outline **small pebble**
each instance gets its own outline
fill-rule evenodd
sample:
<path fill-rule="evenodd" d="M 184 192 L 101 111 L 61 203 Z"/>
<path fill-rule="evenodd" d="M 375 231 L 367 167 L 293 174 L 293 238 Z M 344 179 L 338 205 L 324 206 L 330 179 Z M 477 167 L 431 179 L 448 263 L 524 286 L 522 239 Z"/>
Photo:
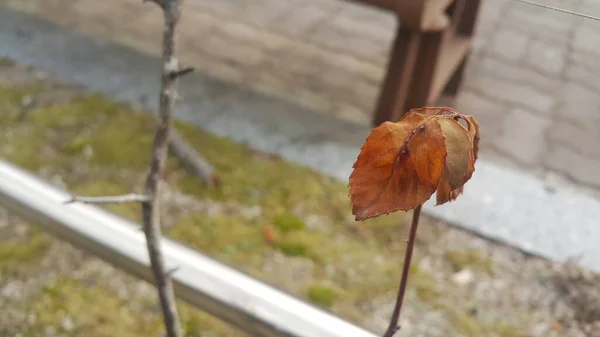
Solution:
<path fill-rule="evenodd" d="M 452 280 L 455 284 L 463 286 L 472 283 L 475 277 L 474 273 L 470 270 L 469 269 L 465 269 L 452 275 Z"/>
<path fill-rule="evenodd" d="M 64 318 L 63 319 L 61 325 L 64 330 L 67 331 L 72 331 L 74 326 L 73 322 L 70 317 L 66 317 Z"/>
<path fill-rule="evenodd" d="M 24 95 L 21 100 L 21 105 L 26 108 L 27 108 L 31 106 L 33 102 L 33 97 L 30 95 Z"/>

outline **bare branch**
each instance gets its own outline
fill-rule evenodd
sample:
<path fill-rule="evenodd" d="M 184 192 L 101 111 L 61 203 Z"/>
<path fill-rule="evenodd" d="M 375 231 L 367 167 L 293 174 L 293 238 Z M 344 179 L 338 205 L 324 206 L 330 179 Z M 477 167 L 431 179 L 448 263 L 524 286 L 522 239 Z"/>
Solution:
<path fill-rule="evenodd" d="M 155 283 L 157 288 L 167 337 L 182 337 L 182 331 L 175 300 L 171 273 L 166 272 L 164 256 L 160 242 L 161 233 L 160 218 L 160 202 L 159 197 L 161 178 L 164 173 L 168 150 L 172 119 L 177 93 L 177 83 L 178 76 L 169 75 L 178 69 L 178 62 L 175 55 L 176 49 L 176 30 L 180 17 L 181 0 L 161 0 L 165 23 L 163 39 L 162 62 L 163 60 L 157 128 L 152 147 L 152 157 L 150 169 L 146 180 L 145 193 L 150 197 L 150 201 L 142 204 L 142 214 L 144 231 L 146 238 L 146 242 Z"/>
<path fill-rule="evenodd" d="M 179 266 L 175 266 L 177 267 L 174 267 L 166 271 L 166 275 L 167 274 L 170 276 L 174 276 L 172 275 L 176 272 L 181 268 Z"/>
<path fill-rule="evenodd" d="M 189 173 L 200 178 L 202 185 L 206 187 L 211 187 L 219 184 L 219 180 L 214 169 L 210 163 L 185 142 L 182 136 L 174 129 L 171 130 L 170 149 L 177 158 L 178 158 Z"/>
<path fill-rule="evenodd" d="M 166 271 L 165 260 L 161 245 L 160 204 L 159 196 L 161 184 L 161 178 L 164 174 L 169 146 L 192 171 L 203 179 L 206 186 L 216 181 L 212 166 L 185 143 L 182 137 L 175 133 L 170 141 L 174 108 L 177 97 L 177 85 L 179 77 L 191 73 L 194 69 L 190 67 L 179 69 L 176 53 L 176 29 L 180 19 L 181 4 L 182 0 L 143 0 L 143 2 L 152 2 L 160 6 L 164 14 L 164 28 L 163 39 L 161 85 L 159 99 L 159 107 L 156 132 L 152 146 L 152 158 L 145 185 L 145 194 L 130 194 L 115 196 L 88 197 L 74 196 L 64 204 L 78 202 L 92 204 L 101 204 L 135 202 L 142 203 L 143 231 L 145 235 L 150 265 L 158 293 L 167 337 L 182 337 L 182 330 L 175 299 L 172 278 L 178 267 Z"/>
<path fill-rule="evenodd" d="M 171 72 L 169 75 L 172 79 L 175 79 L 184 76 L 193 72 L 194 70 L 195 72 L 195 68 L 191 67 L 187 67 L 185 68 Z"/>
<path fill-rule="evenodd" d="M 112 204 L 133 203 L 131 202 L 140 203 L 144 203 L 149 201 L 149 197 L 147 195 L 139 194 L 124 194 L 126 195 L 106 196 L 88 197 L 82 196 L 78 196 L 74 195 L 71 199 L 64 202 L 66 204 L 80 202 L 78 203 L 93 204 Z"/>

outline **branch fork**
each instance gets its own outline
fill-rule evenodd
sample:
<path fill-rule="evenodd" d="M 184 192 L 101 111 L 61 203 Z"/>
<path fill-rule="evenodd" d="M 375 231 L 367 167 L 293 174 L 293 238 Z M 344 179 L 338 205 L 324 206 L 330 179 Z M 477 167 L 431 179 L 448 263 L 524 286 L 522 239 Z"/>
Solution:
<path fill-rule="evenodd" d="M 129 194 L 117 196 L 90 197 L 74 196 L 64 203 L 81 202 L 91 204 L 102 204 L 136 202 L 142 205 L 143 230 L 145 235 L 150 264 L 159 298 L 167 337 L 182 337 L 183 335 L 175 298 L 172 279 L 172 275 L 178 268 L 167 269 L 161 245 L 160 210 L 160 202 L 158 196 L 160 191 L 161 179 L 164 173 L 169 146 L 173 148 L 175 153 L 184 153 L 192 157 L 196 153 L 182 145 L 184 141 L 175 133 L 175 142 L 170 144 L 172 123 L 177 97 L 177 84 L 179 77 L 183 76 L 192 72 L 194 68 L 188 67 L 180 69 L 176 54 L 176 29 L 179 22 L 182 0 L 143 0 L 143 2 L 152 2 L 156 4 L 164 11 L 164 27 L 162 58 L 163 62 L 158 115 L 156 132 L 152 146 L 152 157 L 149 171 L 146 181 L 144 194 Z M 191 161 L 193 165 L 199 162 Z M 200 165 L 200 169 L 205 167 Z"/>

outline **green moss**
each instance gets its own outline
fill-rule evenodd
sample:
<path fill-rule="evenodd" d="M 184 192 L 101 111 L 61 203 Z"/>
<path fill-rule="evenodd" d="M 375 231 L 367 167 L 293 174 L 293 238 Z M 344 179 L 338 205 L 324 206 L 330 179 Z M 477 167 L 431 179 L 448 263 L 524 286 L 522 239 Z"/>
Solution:
<path fill-rule="evenodd" d="M 224 322 L 207 313 L 195 309 L 183 303 L 180 304 L 181 309 L 180 314 L 181 322 L 185 337 L 200 337 L 204 336 L 225 337 L 248 337 L 247 334 Z"/>
<path fill-rule="evenodd" d="M 26 120 L 22 123 L 14 124 L 19 113 L 21 99 L 25 94 L 35 95 L 39 88 L 12 88 L 0 87 L 0 107 L 4 107 L 2 122 L 12 123 L 11 127 L 19 134 L 18 138 L 10 134 L 0 134 L 0 142 L 11 144 L 11 148 L 7 148 L 0 154 L 17 164 L 33 170 L 42 166 L 55 168 L 64 166 L 73 157 L 87 163 L 87 158 L 81 158 L 86 147 L 91 149 L 91 163 L 98 165 L 109 165 L 115 167 L 142 170 L 148 165 L 153 129 L 153 122 L 151 116 L 137 112 L 107 100 L 98 95 L 81 96 L 71 103 L 40 107 L 28 113 Z"/>
<path fill-rule="evenodd" d="M 155 335 L 159 333 L 161 327 L 158 315 L 143 318 L 127 306 L 127 299 L 118 297 L 100 285 L 94 285 L 86 286 L 79 282 L 69 279 L 60 279 L 45 288 L 43 294 L 31 307 L 36 316 L 35 322 L 25 333 L 31 335 L 42 334 L 47 328 L 53 328 L 60 334 L 66 336 L 76 336 L 84 334 L 89 336 L 102 337 L 121 335 Z M 62 323 L 66 319 L 70 320 L 71 324 L 65 327 Z"/>
<path fill-rule="evenodd" d="M 454 271 L 458 271 L 469 268 L 470 269 L 483 271 L 489 273 L 493 272 L 493 267 L 494 265 L 493 260 L 482 255 L 481 251 L 477 249 L 467 249 L 463 250 L 448 250 L 445 255 L 447 259 L 451 264 Z"/>
<path fill-rule="evenodd" d="M 9 108 L 14 108 L 20 105 L 23 97 L 27 94 L 29 88 L 19 88 L 5 87 L 1 87 L 0 94 L 0 104 L 4 109 Z"/>
<path fill-rule="evenodd" d="M 270 248 L 264 240 L 262 228 L 256 221 L 249 221 L 239 217 L 222 215 L 214 217 L 210 217 L 202 213 L 192 213 L 183 216 L 178 219 L 173 227 L 168 230 L 168 235 L 201 251 L 226 261 L 242 264 L 247 268 L 260 265 L 264 253 Z"/>
<path fill-rule="evenodd" d="M 273 250 L 279 250 L 297 260 L 311 259 L 315 274 L 298 288 L 285 289 L 297 294 L 303 294 L 319 305 L 340 307 L 343 312 L 354 313 L 377 297 L 396 289 L 400 273 L 399 256 L 405 245 L 402 241 L 406 235 L 406 214 L 400 213 L 359 223 L 352 220 L 346 186 L 338 181 L 318 174 L 304 167 L 259 153 L 225 138 L 212 135 L 192 126 L 177 121 L 177 128 L 188 141 L 214 165 L 222 181 L 218 188 L 204 189 L 195 177 L 188 175 L 174 158 L 169 159 L 165 179 L 170 188 L 193 196 L 202 207 L 189 207 L 164 215 L 170 227 L 164 229 L 168 236 L 277 285 L 281 276 L 264 271 L 274 257 Z M 22 123 L 4 116 L 17 116 L 23 95 L 32 93 L 30 88 L 10 89 L 0 87 L 0 106 L 12 106 L 0 117 L 0 124 L 10 127 L 11 132 L 0 133 L 0 144 L 11 144 L 0 148 L 0 156 L 34 171 L 42 169 L 49 174 L 61 176 L 71 191 L 84 195 L 105 195 L 142 191 L 155 124 L 150 115 L 110 101 L 99 95 L 83 95 L 65 104 L 37 107 Z M 139 304 L 140 298 L 126 303 L 108 289 L 99 286 L 89 287 L 76 281 L 61 280 L 34 303 L 34 312 L 44 318 L 34 324 L 36 328 L 55 325 L 67 311 L 76 321 L 77 332 L 70 335 L 102 336 L 109 335 L 145 336 L 157 334 L 159 318 L 157 311 L 138 311 L 133 304 Z M 183 326 L 189 335 L 239 336 L 239 332 L 235 332 L 204 314 L 183 309 Z M 443 294 L 432 275 L 412 267 L 409 287 L 415 289 L 420 300 L 434 306 Z M 204 208 L 225 204 L 260 208 L 260 217 L 243 216 L 224 207 L 209 211 Z M 109 205 L 110 210 L 139 221 L 139 205 Z M 32 251 L 30 262 L 36 261 L 44 251 L 43 245 L 29 243 L 20 256 L 27 257 L 27 251 Z M 323 222 L 318 231 L 309 231 L 302 219 L 306 216 L 319 216 Z M 265 241 L 264 230 L 268 225 L 275 227 L 276 239 L 273 243 Z M 345 296 L 337 296 L 338 292 L 320 285 L 328 282 L 336 284 Z M 96 308 L 86 311 L 84 303 L 93 303 Z M 0 269 L 12 265 L 0 260 Z M 1 259 L 14 259 L 5 253 Z M 21 264 L 12 263 L 13 268 L 21 268 Z M 12 108 L 15 114 L 5 114 Z"/>
<path fill-rule="evenodd" d="M 253 205 L 260 204 L 266 217 L 274 217 L 279 214 L 301 207 L 302 211 L 308 214 L 315 213 L 339 217 L 346 216 L 349 211 L 346 187 L 334 179 L 322 176 L 306 168 L 296 165 L 258 153 L 224 138 L 209 135 L 189 125 L 177 123 L 177 127 L 190 143 L 196 147 L 216 168 L 223 184 L 218 189 L 207 190 L 202 187 L 194 177 L 183 176 L 178 179 L 177 184 L 184 192 L 192 194 L 202 198 L 208 197 L 218 200 L 233 200 L 245 204 Z"/>
<path fill-rule="evenodd" d="M 242 207 L 260 207 L 260 217 L 247 217 L 225 211 L 213 213 L 202 210 L 187 209 L 168 215 L 170 226 L 165 231 L 171 237 L 218 259 L 225 261 L 254 275 L 276 283 L 279 277 L 263 271 L 274 248 L 295 259 L 312 259 L 316 272 L 311 281 L 318 284 L 327 278 L 344 289 L 343 306 L 351 312 L 362 303 L 370 303 L 373 297 L 396 288 L 400 270 L 397 264 L 397 253 L 403 248 L 405 214 L 401 213 L 361 223 L 352 222 L 346 185 L 307 169 L 251 150 L 228 139 L 211 135 L 185 123 L 177 122 L 177 128 L 187 140 L 214 165 L 222 181 L 218 188 L 206 189 L 184 170 L 174 158 L 170 158 L 165 180 L 171 187 L 192 195 L 200 202 L 238 204 Z M 81 195 L 109 195 L 140 191 L 143 185 L 145 171 L 149 161 L 150 147 L 154 130 L 154 122 L 151 116 L 109 101 L 98 95 L 83 95 L 66 104 L 43 106 L 31 112 L 25 123 L 10 125 L 14 132 L 9 140 L 5 134 L 0 134 L 0 143 L 10 143 L 16 151 L 0 150 L 0 156 L 35 171 L 43 167 L 62 177 L 71 191 Z M 423 272 L 411 275 L 411 283 L 423 299 L 435 298 L 435 284 Z M 139 206 L 132 204 L 106 206 L 111 210 L 134 220 L 139 220 Z M 308 231 L 304 222 L 292 214 L 315 215 L 324 221 L 319 231 Z M 272 225 L 277 234 L 274 243 L 266 242 L 263 229 Z M 325 271 L 325 266 L 335 266 L 341 270 L 332 275 Z M 384 263 L 374 267 L 373 260 L 384 255 Z M 354 270 L 360 277 L 352 276 L 347 270 Z M 301 294 L 303 289 L 287 289 Z M 11 100 L 18 103 L 19 95 Z"/>
<path fill-rule="evenodd" d="M 328 286 L 320 285 L 312 285 L 307 288 L 306 295 L 308 299 L 312 302 L 321 306 L 329 308 L 332 307 L 336 300 L 337 296 L 336 290 Z"/>
<path fill-rule="evenodd" d="M 0 279 L 11 277 L 15 274 L 21 274 L 34 267 L 36 261 L 46 253 L 50 247 L 51 242 L 50 238 L 39 230 L 32 228 L 28 228 L 28 232 L 22 240 L 16 241 L 10 241 L 6 242 L 0 241 Z"/>
<path fill-rule="evenodd" d="M 445 313 L 451 325 L 456 332 L 466 337 L 500 337 L 526 337 L 530 335 L 523 332 L 523 330 L 515 326 L 502 321 L 491 321 L 480 318 L 476 316 L 456 303 L 444 303 L 439 306 Z M 525 319 L 525 317 L 520 318 Z"/>
<path fill-rule="evenodd" d="M 285 233 L 279 237 L 281 238 L 274 244 L 285 254 L 289 256 L 299 256 L 306 257 L 318 262 L 323 261 L 323 255 L 326 251 L 327 247 L 322 236 L 315 233 L 297 232 L 292 232 L 288 233 Z"/>
<path fill-rule="evenodd" d="M 433 276 L 419 268 L 416 264 L 411 264 L 409 271 L 409 281 L 412 287 L 414 288 L 418 298 L 423 302 L 433 307 L 437 307 L 438 301 L 443 295 L 439 288 L 439 286 L 437 282 Z"/>
<path fill-rule="evenodd" d="M 444 310 L 449 318 L 449 322 L 455 330 L 457 332 L 463 336 L 468 337 L 481 337 L 487 335 L 481 322 L 477 318 L 472 316 L 467 313 L 462 311 L 458 306 L 450 305 L 445 305 Z"/>
<path fill-rule="evenodd" d="M 405 246 L 406 238 L 408 233 L 408 229 L 406 221 L 406 213 L 402 212 L 386 215 L 385 215 L 375 219 L 370 219 L 354 225 L 359 226 L 361 234 L 370 238 L 380 244 L 387 245 Z"/>
<path fill-rule="evenodd" d="M 275 216 L 272 221 L 274 226 L 279 229 L 285 231 L 293 231 L 304 230 L 306 226 L 303 221 L 293 214 L 288 212 L 284 212 Z"/>
<path fill-rule="evenodd" d="M 507 337 L 525 337 L 529 336 L 520 329 L 511 325 L 502 322 L 498 323 L 488 323 L 482 322 L 477 318 L 464 313 L 457 314 L 451 319 L 451 323 L 455 330 L 463 336 L 470 337 L 478 337 L 487 336 L 494 337 L 498 336 Z"/>
<path fill-rule="evenodd" d="M 164 330 L 160 313 L 155 306 L 156 297 L 137 298 L 138 305 L 133 305 L 129 298 L 120 296 L 112 290 L 94 282 L 84 282 L 74 279 L 62 278 L 45 287 L 42 294 L 30 305 L 31 314 L 35 317 L 34 323 L 23 332 L 25 336 L 45 335 L 48 329 L 53 329 L 58 335 L 71 337 L 80 336 L 100 337 L 127 336 L 160 336 Z M 187 336 L 199 336 L 207 329 L 217 336 L 244 336 L 224 323 L 219 321 L 205 313 L 190 308 L 186 305 L 179 304 L 183 329 Z M 65 321 L 70 322 L 66 326 Z"/>
<path fill-rule="evenodd" d="M 91 161 L 98 165 L 110 165 L 118 167 L 143 170 L 149 163 L 150 157 L 150 150 L 154 129 L 154 122 L 149 114 L 142 114 L 131 109 L 109 101 L 98 95 L 91 95 L 80 98 L 74 102 L 67 104 L 53 106 L 32 112 L 32 122 L 37 125 L 46 125 L 61 131 L 60 138 L 55 141 L 62 143 L 63 153 L 70 155 L 83 153 L 82 148 L 90 147 L 92 151 Z"/>
<path fill-rule="evenodd" d="M 488 324 L 486 328 L 496 333 L 497 336 L 508 337 L 528 337 L 529 335 L 519 328 L 504 322 L 493 322 L 495 323 Z"/>
<path fill-rule="evenodd" d="M 286 240 L 277 243 L 277 245 L 281 251 L 285 254 L 289 256 L 307 256 L 309 252 L 307 246 L 303 242 L 299 242 L 295 240 Z"/>
<path fill-rule="evenodd" d="M 13 123 L 17 120 L 20 115 L 22 111 L 22 101 L 25 96 L 30 92 L 36 90 L 33 88 L 20 88 L 4 87 L 0 86 L 0 113 L 2 114 L 2 118 L 0 118 L 0 126 L 4 127 Z"/>
<path fill-rule="evenodd" d="M 74 155 L 74 156 L 82 154 L 86 148 L 90 147 L 90 142 L 89 138 L 85 137 L 76 137 L 64 145 L 61 152 L 67 155 Z"/>

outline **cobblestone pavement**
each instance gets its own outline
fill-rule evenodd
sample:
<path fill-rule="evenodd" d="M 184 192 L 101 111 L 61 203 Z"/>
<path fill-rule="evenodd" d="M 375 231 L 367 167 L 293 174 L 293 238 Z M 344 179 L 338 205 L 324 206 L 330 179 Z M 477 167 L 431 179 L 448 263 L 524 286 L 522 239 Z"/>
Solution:
<path fill-rule="evenodd" d="M 480 120 L 484 137 L 482 142 L 483 156 L 505 165 L 533 173 L 553 183 L 574 182 L 598 195 L 600 188 L 600 67 L 599 22 L 508 0 L 484 0 L 472 57 L 463 88 L 455 105 L 462 112 L 474 115 Z M 340 0 L 186 0 L 181 30 L 182 60 L 215 77 L 251 87 L 255 90 L 359 123 L 368 123 L 384 72 L 390 42 L 393 36 L 395 21 L 390 13 Z M 125 44 L 151 54 L 158 54 L 162 27 L 161 12 L 154 6 L 133 0 L 0 0 L 13 8 L 40 15 L 52 21 Z M 595 0 L 538 0 L 545 4 L 600 16 L 600 3 Z"/>

